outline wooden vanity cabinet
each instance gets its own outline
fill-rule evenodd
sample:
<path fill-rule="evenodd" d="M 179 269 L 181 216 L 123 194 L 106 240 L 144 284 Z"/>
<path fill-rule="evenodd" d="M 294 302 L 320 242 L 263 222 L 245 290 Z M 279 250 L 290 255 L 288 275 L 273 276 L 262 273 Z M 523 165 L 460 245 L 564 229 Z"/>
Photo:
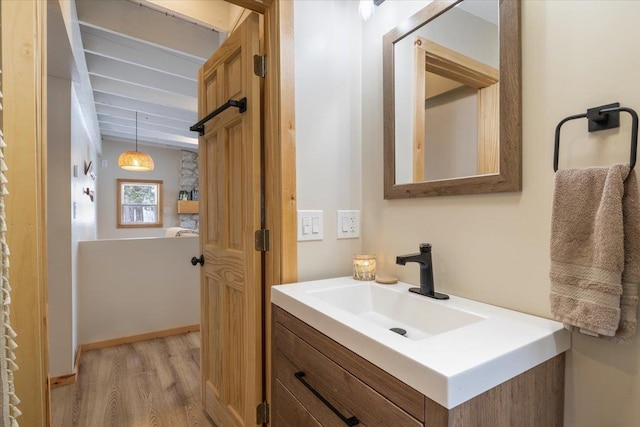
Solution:
<path fill-rule="evenodd" d="M 508 381 L 450 410 L 445 408 L 280 308 L 273 304 L 273 379 L 272 386 L 271 427 L 301 427 L 312 426 L 343 427 L 349 425 L 391 427 L 417 426 L 434 427 L 548 427 L 563 426 L 564 354 L 559 355 Z"/>

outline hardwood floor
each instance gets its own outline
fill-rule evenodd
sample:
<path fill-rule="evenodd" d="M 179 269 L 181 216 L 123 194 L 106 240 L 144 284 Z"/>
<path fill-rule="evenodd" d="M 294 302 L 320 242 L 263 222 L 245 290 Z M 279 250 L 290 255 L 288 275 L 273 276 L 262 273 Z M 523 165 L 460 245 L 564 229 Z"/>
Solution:
<path fill-rule="evenodd" d="M 77 381 L 73 384 L 52 389 L 51 403 L 53 427 L 129 427 L 164 426 L 168 427 L 215 426 L 201 410 L 199 390 L 199 353 L 200 349 L 199 332 L 185 334 L 82 352 Z"/>

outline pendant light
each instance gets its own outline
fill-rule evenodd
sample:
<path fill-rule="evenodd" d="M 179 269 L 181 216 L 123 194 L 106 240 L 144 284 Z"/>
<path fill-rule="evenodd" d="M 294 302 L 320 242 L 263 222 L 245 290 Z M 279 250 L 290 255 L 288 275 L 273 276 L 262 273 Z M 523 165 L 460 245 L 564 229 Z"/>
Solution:
<path fill-rule="evenodd" d="M 136 150 L 123 152 L 119 157 L 118 162 L 119 167 L 126 170 L 143 172 L 144 171 L 150 171 L 154 169 L 154 162 L 150 155 L 146 153 L 138 151 L 138 130 L 137 126 L 138 118 L 138 114 L 136 110 L 136 137 L 135 141 L 136 145 Z"/>

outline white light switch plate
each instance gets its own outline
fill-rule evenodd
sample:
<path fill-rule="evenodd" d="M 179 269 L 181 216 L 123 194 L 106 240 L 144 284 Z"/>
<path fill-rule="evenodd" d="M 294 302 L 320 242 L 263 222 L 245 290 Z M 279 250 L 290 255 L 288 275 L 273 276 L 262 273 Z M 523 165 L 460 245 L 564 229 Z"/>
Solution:
<path fill-rule="evenodd" d="M 360 211 L 356 210 L 337 210 L 337 239 L 341 239 L 360 238 Z"/>
<path fill-rule="evenodd" d="M 298 241 L 306 241 L 323 240 L 323 210 L 298 210 L 297 221 L 298 237 Z"/>

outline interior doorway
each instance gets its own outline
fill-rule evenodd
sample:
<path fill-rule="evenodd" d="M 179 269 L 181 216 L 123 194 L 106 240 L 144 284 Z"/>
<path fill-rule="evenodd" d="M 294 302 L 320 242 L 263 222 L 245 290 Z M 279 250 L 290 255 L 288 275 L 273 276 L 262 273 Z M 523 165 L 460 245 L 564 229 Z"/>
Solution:
<path fill-rule="evenodd" d="M 13 253 L 12 263 L 26 267 L 21 271 L 35 280 L 27 280 L 35 288 L 14 297 L 15 312 L 32 313 L 36 306 L 35 326 L 31 321 L 23 325 L 30 328 L 21 334 L 21 350 L 32 349 L 35 357 L 24 358 L 25 366 L 35 369 L 22 369 L 23 375 L 17 380 L 18 394 L 22 400 L 21 408 L 24 414 L 30 414 L 22 420 L 33 426 L 44 425 L 48 418 L 46 368 L 47 351 L 46 338 L 46 278 L 42 275 L 47 256 L 44 247 L 46 227 L 43 217 L 43 204 L 46 199 L 46 189 L 41 184 L 46 171 L 46 137 L 43 132 L 46 127 L 46 91 L 41 90 L 45 81 L 44 48 L 47 40 L 43 30 L 46 17 L 45 5 L 40 2 L 8 2 L 13 3 L 33 3 L 13 16 L 5 16 L 10 20 L 6 30 L 20 27 L 27 37 L 35 38 L 35 55 L 23 60 L 27 70 L 21 74 L 22 83 L 18 84 L 12 72 L 5 74 L 4 94 L 7 103 L 19 87 L 21 94 L 34 93 L 33 97 L 25 96 L 25 107 L 14 123 L 16 128 L 33 129 L 32 133 L 23 137 L 25 152 L 21 160 L 9 159 L 8 163 L 19 173 L 9 178 L 34 184 L 31 193 L 36 196 L 20 206 L 20 215 L 32 224 L 41 225 L 38 232 L 31 234 L 33 245 Z M 265 52 L 271 63 L 265 82 L 266 105 L 265 132 L 265 171 L 272 179 L 265 189 L 266 222 L 271 234 L 271 248 L 266 255 L 265 310 L 269 314 L 269 287 L 274 284 L 286 283 L 295 279 L 297 268 L 295 234 L 295 159 L 293 127 L 293 45 L 291 2 L 238 0 L 233 1 L 265 15 Z M 2 51 L 11 58 L 24 58 L 21 52 Z M 35 100 L 35 105 L 27 106 L 27 99 Z M 19 204 L 13 204 L 10 209 L 16 209 Z M 20 335 L 22 325 L 16 325 Z M 5 17 L 3 3 L 3 22 Z"/>

